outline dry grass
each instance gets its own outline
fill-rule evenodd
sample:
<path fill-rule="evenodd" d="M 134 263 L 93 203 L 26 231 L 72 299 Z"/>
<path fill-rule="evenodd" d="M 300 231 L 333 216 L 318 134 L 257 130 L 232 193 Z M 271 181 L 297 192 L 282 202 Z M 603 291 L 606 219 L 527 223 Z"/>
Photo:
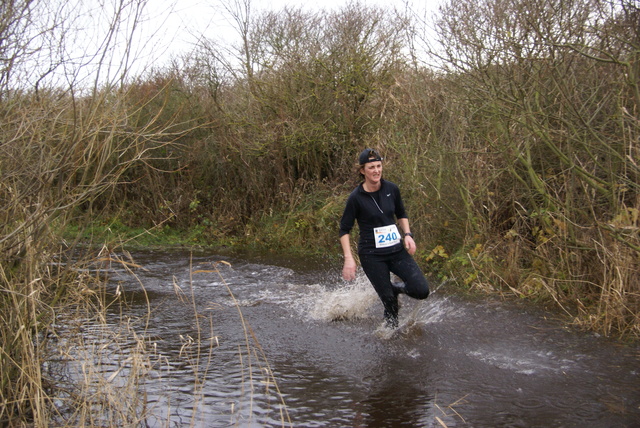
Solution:
<path fill-rule="evenodd" d="M 41 339 L 37 346 L 19 350 L 30 355 L 21 355 L 20 373 L 13 388 L 6 388 L 4 393 L 21 392 L 11 402 L 5 394 L 2 418 L 4 426 L 22 426 L 29 422 L 37 426 L 83 427 L 96 426 L 138 426 L 150 423 L 155 426 L 173 426 L 171 415 L 177 411 L 183 415 L 180 423 L 194 426 L 206 420 L 205 408 L 200 404 L 207 393 L 217 388 L 208 371 L 217 366 L 216 352 L 222 340 L 214 334 L 214 323 L 195 302 L 192 283 L 187 290 L 175 285 L 175 304 L 186 305 L 192 309 L 191 325 L 195 325 L 196 331 L 180 333 L 182 345 L 177 355 L 162 354 L 147 330 L 152 313 L 151 306 L 144 316 L 134 317 L 127 306 L 125 296 L 120 289 L 107 293 L 104 280 L 105 272 L 98 268 L 90 276 L 87 271 L 77 279 L 86 285 L 75 297 L 74 302 L 58 312 L 50 328 L 35 335 Z M 249 403 L 233 404 L 229 410 L 230 419 L 244 424 L 254 419 L 253 394 L 276 397 L 278 405 L 272 407 L 271 420 L 281 420 L 282 426 L 292 426 L 284 400 L 263 349 L 215 263 L 209 271 L 192 271 L 192 274 L 215 273 L 223 281 L 237 310 L 239 328 L 243 330 L 244 343 L 237 343 L 239 365 L 243 374 L 237 387 Z M 162 376 L 172 376 L 168 368 L 176 366 L 189 367 L 193 384 L 191 410 L 175 408 L 169 395 L 163 404 L 149 402 L 145 385 L 162 383 Z M 141 267 L 112 253 L 108 258 L 110 265 L 125 269 L 136 279 L 134 270 Z M 98 266 L 104 266 L 105 256 L 100 255 Z M 30 341 L 19 341 L 20 331 L 14 340 L 24 344 Z"/>

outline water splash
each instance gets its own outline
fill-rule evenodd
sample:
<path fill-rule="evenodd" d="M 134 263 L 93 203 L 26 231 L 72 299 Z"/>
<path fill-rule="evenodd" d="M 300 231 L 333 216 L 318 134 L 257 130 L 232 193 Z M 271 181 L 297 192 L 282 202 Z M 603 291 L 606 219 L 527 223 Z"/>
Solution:
<path fill-rule="evenodd" d="M 327 321 L 352 320 L 363 319 L 371 317 L 371 308 L 379 302 L 377 294 L 366 278 L 362 277 L 358 277 L 354 282 L 343 285 L 335 289 L 324 289 L 311 296 L 310 306 L 307 311 L 308 317 L 314 320 Z"/>

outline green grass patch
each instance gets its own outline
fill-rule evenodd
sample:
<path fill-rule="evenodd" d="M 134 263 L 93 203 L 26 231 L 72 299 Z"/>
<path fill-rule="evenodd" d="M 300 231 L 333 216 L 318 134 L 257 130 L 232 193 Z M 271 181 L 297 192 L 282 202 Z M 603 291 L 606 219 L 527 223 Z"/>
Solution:
<path fill-rule="evenodd" d="M 93 245 L 112 244 L 130 248 L 167 247 L 213 247 L 234 245 L 238 238 L 217 236 L 210 228 L 202 225 L 196 225 L 188 229 L 180 229 L 167 225 L 155 227 L 131 227 L 116 219 L 96 220 L 87 226 L 73 225 L 67 227 L 64 232 L 65 239 L 72 240 L 77 238 L 81 241 Z"/>

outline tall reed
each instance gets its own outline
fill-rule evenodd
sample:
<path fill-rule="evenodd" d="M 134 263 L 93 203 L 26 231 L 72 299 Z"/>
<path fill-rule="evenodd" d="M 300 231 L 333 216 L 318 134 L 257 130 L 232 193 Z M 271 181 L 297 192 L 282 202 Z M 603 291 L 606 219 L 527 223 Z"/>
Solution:
<path fill-rule="evenodd" d="M 242 381 L 235 386 L 243 399 L 228 409 L 231 421 L 247 423 L 257 417 L 252 406 L 254 393 L 277 397 L 279 405 L 273 408 L 269 420 L 280 420 L 282 426 L 292 426 L 287 409 L 264 351 L 237 303 L 219 268 L 224 262 L 212 263 L 211 269 L 197 270 L 190 268 L 190 279 L 186 287 L 175 283 L 171 307 L 184 305 L 192 316 L 187 324 L 194 328 L 181 332 L 171 331 L 168 338 L 152 336 L 148 329 L 158 303 L 145 298 L 141 304 L 147 310 L 133 312 L 127 294 L 140 291 L 146 296 L 145 285 L 135 273 L 145 267 L 111 249 L 103 248 L 97 255 L 95 262 L 87 266 L 85 281 L 92 282 L 92 286 L 84 291 L 85 297 L 58 314 L 56 324 L 48 333 L 51 343 L 47 348 L 50 352 L 43 364 L 45 384 L 40 394 L 47 405 L 41 411 L 43 426 L 172 426 L 179 416 L 181 422 L 192 426 L 207 422 L 207 413 L 202 401 L 218 388 L 210 373 L 219 364 L 215 357 L 221 344 L 229 348 L 238 347 L 237 363 L 243 374 Z M 229 345 L 215 333 L 215 324 L 211 318 L 209 308 L 195 301 L 193 275 L 216 274 L 225 285 L 238 313 L 237 327 L 244 332 L 244 342 Z M 171 367 L 187 367 L 190 375 L 180 372 L 180 384 L 190 376 L 192 384 L 189 409 L 182 408 L 170 389 L 162 390 L 163 382 L 173 382 Z M 108 286 L 106 280 L 115 268 L 129 276 L 128 284 L 139 284 L 140 290 L 123 289 L 119 286 Z M 180 337 L 180 352 L 168 352 L 157 345 L 158 340 L 172 340 Z M 19 427 L 23 422 L 16 419 L 14 423 Z"/>
<path fill-rule="evenodd" d="M 73 33 L 77 15 L 83 12 L 82 4 L 66 4 L 55 10 L 56 2 L 9 0 L 0 14 L 0 52 L 3 60 L 0 73 L 0 328 L 0 424 L 6 426 L 95 425 L 111 418 L 119 424 L 136 424 L 144 418 L 144 401 L 137 394 L 139 385 L 135 378 L 123 379 L 122 389 L 111 389 L 111 380 L 96 377 L 102 368 L 80 363 L 88 382 L 79 391 L 74 384 L 66 388 L 51 370 L 52 361 L 78 362 L 84 357 L 89 362 L 96 352 L 105 349 L 102 344 L 85 342 L 83 336 L 62 335 L 83 319 L 91 319 L 104 325 L 104 305 L 99 301 L 103 278 L 87 275 L 87 268 L 102 257 L 80 243 L 79 236 L 64 240 L 63 233 L 68 224 L 82 225 L 97 217 L 109 206 L 115 190 L 123 183 L 139 181 L 151 174 L 174 169 L 170 159 L 180 148 L 176 141 L 198 128 L 191 117 L 180 116 L 183 100 L 171 98 L 172 79 L 157 82 L 146 97 L 134 96 L 128 77 L 130 55 L 119 56 L 112 42 L 131 48 L 131 39 L 121 40 L 123 26 L 134 28 L 144 5 L 142 0 L 118 4 L 108 27 L 99 26 L 104 42 L 80 59 L 66 56 L 75 49 L 64 44 L 78 36 Z M 130 350 L 136 370 L 143 372 L 148 365 L 146 343 L 128 327 L 126 317 L 121 324 L 122 335 L 137 345 Z M 98 332 L 102 343 L 118 343 L 119 338 L 106 328 Z M 118 62 L 117 77 L 111 66 Z M 123 403 L 120 392 L 130 399 Z M 81 35 L 89 37 L 85 26 Z M 164 218 L 173 216 L 169 209 Z M 130 30 L 126 37 L 135 37 Z"/>

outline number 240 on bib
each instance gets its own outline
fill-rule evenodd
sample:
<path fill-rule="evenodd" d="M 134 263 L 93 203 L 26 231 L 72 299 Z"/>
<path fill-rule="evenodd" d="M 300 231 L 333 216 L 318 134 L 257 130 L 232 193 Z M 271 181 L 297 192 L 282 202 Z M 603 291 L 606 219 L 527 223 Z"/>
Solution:
<path fill-rule="evenodd" d="M 379 227 L 374 229 L 374 234 L 376 242 L 376 248 L 384 248 L 392 246 L 400 243 L 400 236 L 396 225 L 388 225 L 390 226 Z"/>

